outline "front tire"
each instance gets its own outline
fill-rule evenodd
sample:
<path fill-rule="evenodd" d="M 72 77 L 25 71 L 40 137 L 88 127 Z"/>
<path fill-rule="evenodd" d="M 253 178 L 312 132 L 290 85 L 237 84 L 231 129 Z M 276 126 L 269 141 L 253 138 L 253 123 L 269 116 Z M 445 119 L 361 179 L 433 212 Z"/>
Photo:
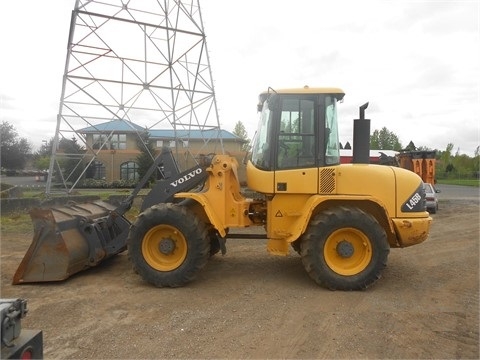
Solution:
<path fill-rule="evenodd" d="M 130 231 L 128 239 L 128 257 L 134 269 L 145 281 L 158 287 L 177 287 L 182 286 L 194 280 L 198 272 L 206 265 L 209 256 L 210 246 L 206 226 L 191 211 L 180 205 L 168 203 L 155 205 L 140 214 Z"/>
<path fill-rule="evenodd" d="M 390 247 L 384 230 L 375 218 L 359 209 L 350 207 L 337 207 L 318 214 L 312 220 L 301 239 L 301 250 L 302 262 L 309 276 L 318 284 L 333 290 L 363 290 L 377 281 L 386 265 Z"/>

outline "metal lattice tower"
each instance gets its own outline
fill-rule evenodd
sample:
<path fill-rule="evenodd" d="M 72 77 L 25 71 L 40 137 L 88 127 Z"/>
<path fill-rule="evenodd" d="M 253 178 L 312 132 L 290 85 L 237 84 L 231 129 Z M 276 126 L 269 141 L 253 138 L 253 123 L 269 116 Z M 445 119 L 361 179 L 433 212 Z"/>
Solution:
<path fill-rule="evenodd" d="M 151 129 L 172 129 L 176 138 L 185 139 L 192 130 L 207 134 L 204 139 L 205 144 L 212 142 L 212 133 L 217 134 L 218 151 L 223 152 L 219 119 L 199 0 L 77 0 L 72 14 L 61 97 L 46 189 L 48 195 L 51 190 L 53 171 L 59 175 L 66 190 L 70 192 L 102 149 L 94 149 L 87 144 L 86 137 L 77 130 L 88 127 L 94 127 L 112 120 L 121 121 L 129 126 L 134 123 L 145 127 L 147 131 Z M 60 140 L 73 138 L 86 150 L 83 154 L 71 154 L 58 150 Z M 69 173 L 61 170 L 65 158 L 78 164 Z M 186 151 L 194 159 L 199 154 Z"/>

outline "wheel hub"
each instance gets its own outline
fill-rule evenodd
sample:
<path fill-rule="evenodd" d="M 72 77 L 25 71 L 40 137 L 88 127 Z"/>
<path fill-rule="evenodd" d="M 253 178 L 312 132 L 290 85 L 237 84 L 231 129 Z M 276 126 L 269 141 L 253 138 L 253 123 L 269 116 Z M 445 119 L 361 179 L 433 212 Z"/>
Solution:
<path fill-rule="evenodd" d="M 164 238 L 160 241 L 159 246 L 159 250 L 162 254 L 167 255 L 169 255 L 173 253 L 175 248 L 175 242 L 170 238 Z"/>
<path fill-rule="evenodd" d="M 354 253 L 354 249 L 353 245 L 349 242 L 345 240 L 343 240 L 339 242 L 336 247 L 336 250 L 339 255 L 344 258 L 350 258 Z"/>

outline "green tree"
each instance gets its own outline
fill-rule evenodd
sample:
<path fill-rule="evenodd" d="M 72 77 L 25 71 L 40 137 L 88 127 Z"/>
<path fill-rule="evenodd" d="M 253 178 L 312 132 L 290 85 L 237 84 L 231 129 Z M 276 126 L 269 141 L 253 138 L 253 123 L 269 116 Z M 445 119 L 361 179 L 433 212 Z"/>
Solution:
<path fill-rule="evenodd" d="M 474 153 L 473 164 L 472 168 L 474 175 L 474 176 L 479 177 L 480 175 L 479 170 L 480 172 L 480 146 L 477 146 L 477 147 Z"/>
<path fill-rule="evenodd" d="M 454 144 L 449 143 L 444 151 L 437 150 L 436 160 L 437 158 L 437 170 L 436 172 L 439 178 L 478 178 L 480 175 L 479 171 L 480 161 L 480 147 L 477 147 L 474 153 L 474 157 L 471 157 L 465 154 L 460 154 L 458 149 L 455 154 L 453 154 Z"/>
<path fill-rule="evenodd" d="M 58 156 L 57 161 L 62 173 L 65 180 L 72 182 L 79 178 L 83 170 L 81 154 L 85 151 L 77 142 L 77 138 L 73 137 L 71 139 L 63 138 L 59 140 L 57 154 Z M 57 181 L 61 181 L 59 178 Z"/>
<path fill-rule="evenodd" d="M 33 156 L 33 163 L 36 169 L 41 170 L 45 170 L 49 168 L 51 153 L 52 153 L 53 139 L 52 139 L 47 143 L 45 140 L 44 142 L 40 148 Z"/>
<path fill-rule="evenodd" d="M 402 146 L 397 135 L 389 130 L 385 127 L 380 130 L 375 130 L 370 137 L 370 148 L 373 150 L 391 150 L 400 151 L 402 148 Z"/>
<path fill-rule="evenodd" d="M 413 151 L 417 150 L 417 148 L 413 142 L 414 141 L 410 141 L 406 148 L 403 150 L 409 151 Z"/>
<path fill-rule="evenodd" d="M 147 130 L 146 130 L 140 134 L 140 135 L 137 139 L 137 147 L 140 152 L 136 159 L 137 164 L 138 166 L 137 170 L 140 180 L 145 175 L 152 165 L 154 161 L 155 151 L 152 141 L 150 139 L 149 134 Z M 156 177 L 155 171 L 150 179 L 150 183 L 151 182 L 155 181 L 155 175 Z"/>
<path fill-rule="evenodd" d="M 454 145 L 453 143 L 449 143 L 446 148 L 444 152 L 440 152 L 440 158 L 441 162 L 442 170 L 447 173 L 453 171 L 454 167 L 452 163 L 452 152 Z"/>
<path fill-rule="evenodd" d="M 469 157 L 469 156 L 465 154 L 461 154 L 457 153 L 452 160 L 453 165 L 455 170 L 457 174 L 464 176 L 470 176 L 473 171 L 473 159 Z"/>
<path fill-rule="evenodd" d="M 20 138 L 15 128 L 9 122 L 3 121 L 0 125 L 0 155 L 1 153 L 0 164 L 2 168 L 15 170 L 24 169 L 27 159 L 32 147 L 26 138 Z"/>
<path fill-rule="evenodd" d="M 241 121 L 238 121 L 235 125 L 233 132 L 233 134 L 237 136 L 241 139 L 246 141 L 242 146 L 242 151 L 249 151 L 250 149 L 250 139 L 248 139 L 248 134 L 244 125 Z"/>

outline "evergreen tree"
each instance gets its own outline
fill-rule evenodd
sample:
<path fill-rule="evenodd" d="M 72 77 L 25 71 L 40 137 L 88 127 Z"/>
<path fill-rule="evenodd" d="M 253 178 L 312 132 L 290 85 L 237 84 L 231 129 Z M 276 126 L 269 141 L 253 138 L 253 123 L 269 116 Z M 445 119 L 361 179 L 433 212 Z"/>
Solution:
<path fill-rule="evenodd" d="M 248 139 L 248 134 L 243 123 L 239 120 L 235 125 L 233 132 L 233 134 L 246 141 L 242 146 L 242 151 L 249 151 L 250 149 L 250 139 Z"/>
<path fill-rule="evenodd" d="M 414 141 L 410 141 L 406 148 L 404 150 L 410 151 L 414 151 L 417 150 L 417 149 L 414 143 L 412 142 Z"/>
<path fill-rule="evenodd" d="M 140 151 L 140 154 L 137 156 L 136 161 L 138 166 L 137 170 L 140 180 L 145 175 L 152 165 L 154 161 L 155 151 L 152 141 L 150 139 L 149 134 L 147 130 L 143 131 L 137 139 L 137 147 Z M 149 181 L 154 183 L 156 175 L 154 171 Z"/>

